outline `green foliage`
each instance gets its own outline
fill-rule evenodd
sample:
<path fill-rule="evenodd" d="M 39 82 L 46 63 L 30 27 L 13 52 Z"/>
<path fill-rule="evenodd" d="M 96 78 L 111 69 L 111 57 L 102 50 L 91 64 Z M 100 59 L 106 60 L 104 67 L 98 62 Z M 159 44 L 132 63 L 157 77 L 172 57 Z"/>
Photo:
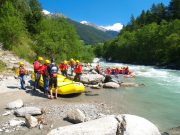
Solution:
<path fill-rule="evenodd" d="M 180 21 L 177 13 L 180 9 L 176 4 L 179 2 L 175 0 L 171 0 L 170 4 L 167 8 L 162 4 L 153 5 L 151 10 L 146 11 L 142 11 L 141 15 L 135 19 L 132 15 L 130 22 L 121 32 L 117 38 L 111 41 L 107 42 L 102 46 L 97 46 L 95 53 L 102 56 L 108 60 L 117 61 L 127 63 L 141 64 L 152 65 L 172 66 L 179 69 L 180 67 Z M 166 9 L 173 6 L 174 11 Z"/>
<path fill-rule="evenodd" d="M 38 33 L 35 37 L 36 41 L 35 48 L 36 53 L 39 55 L 47 56 L 49 57 L 53 57 L 57 59 L 57 61 L 60 61 L 66 59 L 75 58 L 79 58 L 81 55 L 81 53 L 85 53 L 87 51 L 83 50 L 84 46 L 83 45 L 80 41 L 73 26 L 72 26 L 63 18 L 44 18 L 39 24 L 37 27 L 38 31 Z"/>
<path fill-rule="evenodd" d="M 79 38 L 74 27 L 65 19 L 61 17 L 48 17 L 43 15 L 41 6 L 38 0 L 2 0 L 0 3 L 0 41 L 3 45 L 3 48 L 14 51 L 17 55 L 28 60 L 28 61 L 32 61 L 38 56 L 42 56 L 46 58 L 54 57 L 59 63 L 62 60 L 71 58 L 78 59 L 86 61 L 90 61 L 94 57 L 92 49 L 84 45 Z"/>
<path fill-rule="evenodd" d="M 0 59 L 0 72 L 3 72 L 5 70 L 6 66 L 6 64 L 2 61 Z"/>

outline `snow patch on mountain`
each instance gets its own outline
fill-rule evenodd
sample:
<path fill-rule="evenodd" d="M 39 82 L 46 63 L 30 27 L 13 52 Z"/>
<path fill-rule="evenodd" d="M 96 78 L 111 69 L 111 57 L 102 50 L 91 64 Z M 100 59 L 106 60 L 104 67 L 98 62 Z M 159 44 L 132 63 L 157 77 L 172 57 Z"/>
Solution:
<path fill-rule="evenodd" d="M 124 26 L 120 23 L 116 23 L 112 25 L 104 26 L 98 26 L 92 23 L 85 21 L 81 21 L 80 23 L 85 25 L 89 25 L 90 26 L 95 27 L 95 28 L 105 32 L 106 31 L 113 31 L 120 32 L 120 31 L 123 27 Z"/>

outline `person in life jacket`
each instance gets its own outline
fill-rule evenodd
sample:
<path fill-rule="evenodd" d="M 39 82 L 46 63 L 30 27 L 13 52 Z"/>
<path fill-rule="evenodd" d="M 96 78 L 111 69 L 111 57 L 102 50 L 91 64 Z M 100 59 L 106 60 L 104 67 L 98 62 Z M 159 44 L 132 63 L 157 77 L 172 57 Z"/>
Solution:
<path fill-rule="evenodd" d="M 96 71 L 98 74 L 102 74 L 101 71 L 99 64 L 98 63 L 96 67 Z"/>
<path fill-rule="evenodd" d="M 74 72 L 76 73 L 75 78 L 74 76 L 74 81 L 76 81 L 80 82 L 81 80 L 82 70 L 82 66 L 79 61 L 80 60 L 76 60 L 76 64 Z"/>
<path fill-rule="evenodd" d="M 57 67 L 55 63 L 51 63 L 50 69 L 49 73 L 50 71 L 50 77 L 49 84 L 50 94 L 49 98 L 52 99 L 53 99 L 52 88 L 53 86 L 55 90 L 55 99 L 57 99 L 57 83 L 58 69 L 58 65 Z"/>
<path fill-rule="evenodd" d="M 105 75 L 111 75 L 111 69 L 109 67 L 107 68 L 105 73 L 107 74 Z"/>
<path fill-rule="evenodd" d="M 64 61 L 61 68 L 62 72 L 61 70 L 63 76 L 69 77 L 68 76 L 67 72 L 68 68 L 68 64 L 66 60 L 64 60 Z"/>
<path fill-rule="evenodd" d="M 19 68 L 17 69 L 16 74 L 20 80 L 21 89 L 22 89 L 26 90 L 25 85 L 25 75 L 29 74 L 28 73 L 24 66 L 24 63 L 22 62 L 19 63 Z"/>
<path fill-rule="evenodd" d="M 49 60 L 45 60 L 45 62 L 41 67 L 39 71 L 40 74 L 42 75 L 44 84 L 44 94 L 48 96 L 48 90 L 49 80 L 48 76 L 49 78 L 48 66 L 50 65 L 50 61 Z"/>
<path fill-rule="evenodd" d="M 73 73 L 75 68 L 75 64 L 76 64 L 74 60 L 74 59 L 71 58 L 70 61 L 69 66 L 70 64 L 71 70 L 71 76 L 73 76 Z"/>
<path fill-rule="evenodd" d="M 38 57 L 38 60 L 33 63 L 34 68 L 35 80 L 34 87 L 34 89 L 35 91 L 38 86 L 39 88 L 39 83 L 41 75 L 40 72 L 42 71 L 40 71 L 42 64 L 43 58 L 42 57 Z"/>

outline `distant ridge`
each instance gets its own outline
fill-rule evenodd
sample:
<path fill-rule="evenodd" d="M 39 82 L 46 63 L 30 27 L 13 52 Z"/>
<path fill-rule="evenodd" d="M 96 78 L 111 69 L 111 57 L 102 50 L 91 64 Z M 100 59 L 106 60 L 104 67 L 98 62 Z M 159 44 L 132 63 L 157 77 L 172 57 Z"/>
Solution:
<path fill-rule="evenodd" d="M 95 24 L 83 22 L 77 22 L 68 18 L 68 21 L 75 26 L 76 29 L 79 36 L 80 36 L 81 40 L 82 40 L 86 43 L 84 44 L 92 44 L 101 43 L 108 40 L 115 38 L 118 34 L 118 32 L 114 31 L 107 30 L 104 28 L 96 26 Z"/>

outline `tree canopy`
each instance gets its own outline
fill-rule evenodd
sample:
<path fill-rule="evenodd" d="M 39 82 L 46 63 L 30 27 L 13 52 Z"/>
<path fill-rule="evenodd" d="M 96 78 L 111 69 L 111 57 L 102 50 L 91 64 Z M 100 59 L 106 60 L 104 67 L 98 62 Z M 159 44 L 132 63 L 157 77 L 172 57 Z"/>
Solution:
<path fill-rule="evenodd" d="M 102 47 L 97 46 L 95 49 L 95 52 L 102 52 L 100 53 L 96 53 L 98 57 L 100 55 L 108 60 L 127 63 L 151 65 L 167 66 L 173 68 L 180 69 L 180 22 L 179 18 L 180 12 L 180 0 L 172 0 L 168 6 L 165 6 L 161 3 L 157 5 L 153 4 L 150 10 L 145 11 L 143 10 L 141 14 L 136 18 L 132 16 L 128 25 L 123 28 L 118 37 L 113 40 L 104 43 Z"/>
<path fill-rule="evenodd" d="M 38 0 L 2 0 L 0 3 L 0 41 L 3 45 L 3 48 L 14 51 L 18 55 L 23 58 L 25 58 L 31 61 L 35 59 L 35 57 L 40 56 L 47 58 L 53 57 L 59 62 L 62 60 L 73 58 L 78 59 L 85 61 L 91 61 L 94 56 L 91 48 L 87 46 L 86 47 L 77 34 L 76 30 L 73 25 L 68 22 L 65 18 L 57 16 L 56 17 L 52 16 L 43 15 L 41 6 Z"/>

